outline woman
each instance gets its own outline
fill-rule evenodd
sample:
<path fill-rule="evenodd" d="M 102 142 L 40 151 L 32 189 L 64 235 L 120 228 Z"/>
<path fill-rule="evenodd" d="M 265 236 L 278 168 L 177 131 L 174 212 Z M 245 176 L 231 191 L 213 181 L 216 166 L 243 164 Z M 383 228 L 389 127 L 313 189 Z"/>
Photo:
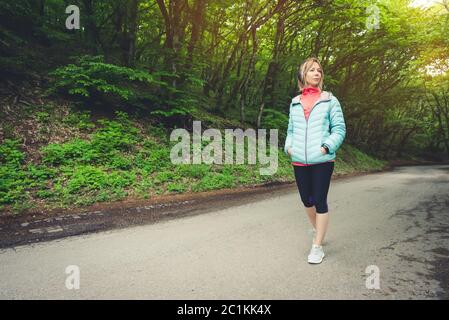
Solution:
<path fill-rule="evenodd" d="M 325 255 L 322 245 L 327 229 L 329 218 L 327 196 L 337 151 L 341 145 L 346 135 L 346 126 L 342 110 L 338 99 L 329 92 L 322 90 L 324 74 L 320 62 L 315 58 L 308 58 L 300 67 L 298 74 L 298 83 L 301 94 L 293 98 L 290 106 L 288 130 L 284 150 L 291 158 L 297 185 L 301 200 L 305 207 L 306 212 L 314 230 L 314 237 L 312 247 L 308 256 L 308 262 L 314 264 L 321 263 Z"/>

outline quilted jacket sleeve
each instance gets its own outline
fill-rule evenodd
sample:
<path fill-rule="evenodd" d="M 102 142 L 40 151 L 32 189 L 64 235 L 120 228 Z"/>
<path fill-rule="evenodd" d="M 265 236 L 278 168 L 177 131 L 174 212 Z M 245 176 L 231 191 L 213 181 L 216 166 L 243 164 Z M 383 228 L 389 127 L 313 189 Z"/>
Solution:
<path fill-rule="evenodd" d="M 346 127 L 344 117 L 341 106 L 337 98 L 332 99 L 330 111 L 330 128 L 331 134 L 323 143 L 328 146 L 330 154 L 334 153 L 338 150 L 345 138 L 346 134 Z"/>
<path fill-rule="evenodd" d="M 291 109 L 291 105 L 290 103 L 289 118 L 287 131 L 287 135 L 284 148 L 284 152 L 288 155 L 288 149 L 291 148 L 292 144 L 293 129 L 292 118 Z"/>

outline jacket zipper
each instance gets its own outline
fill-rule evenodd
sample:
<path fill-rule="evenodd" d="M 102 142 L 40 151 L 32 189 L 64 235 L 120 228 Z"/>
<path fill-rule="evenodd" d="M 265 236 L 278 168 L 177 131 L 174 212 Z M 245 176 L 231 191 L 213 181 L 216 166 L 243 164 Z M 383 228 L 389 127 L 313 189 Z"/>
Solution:
<path fill-rule="evenodd" d="M 308 120 L 311 116 L 311 112 L 312 114 L 314 108 L 320 103 L 324 101 L 325 100 L 321 100 L 319 101 L 313 106 L 312 107 L 311 111 L 310 110 L 309 116 L 306 120 L 306 130 L 305 147 L 305 154 L 306 164 L 308 164 L 307 161 L 307 134 L 308 124 Z M 304 107 L 303 110 L 304 112 Z"/>

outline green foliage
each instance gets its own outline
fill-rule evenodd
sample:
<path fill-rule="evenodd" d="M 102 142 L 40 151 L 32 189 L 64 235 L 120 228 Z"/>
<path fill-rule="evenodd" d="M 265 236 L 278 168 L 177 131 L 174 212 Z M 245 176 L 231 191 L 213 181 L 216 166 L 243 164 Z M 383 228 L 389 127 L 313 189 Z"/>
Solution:
<path fill-rule="evenodd" d="M 0 146 L 0 204 L 6 204 L 13 203 L 16 201 L 24 201 L 27 197 L 26 191 L 31 180 L 29 178 L 26 172 L 22 169 L 22 164 L 25 158 L 25 154 L 20 148 L 20 144 L 19 140 L 7 139 Z"/>
<path fill-rule="evenodd" d="M 196 192 L 203 191 L 226 188 L 233 188 L 236 184 L 234 176 L 228 174 L 216 173 L 208 173 L 204 178 L 197 183 L 192 186 L 192 191 Z"/>
<path fill-rule="evenodd" d="M 92 145 L 96 148 L 95 149 L 104 153 L 108 153 L 115 150 L 124 151 L 131 151 L 140 138 L 139 133 L 139 129 L 132 126 L 127 126 L 121 123 L 115 121 L 103 120 L 98 121 L 104 126 L 94 133 L 92 141 Z"/>
<path fill-rule="evenodd" d="M 173 192 L 179 193 L 184 192 L 187 190 L 187 186 L 186 185 L 181 183 L 174 182 L 169 184 L 168 183 L 167 189 L 168 191 Z"/>
<path fill-rule="evenodd" d="M 211 168 L 211 165 L 203 164 L 179 164 L 181 165 L 177 165 L 175 169 L 177 173 L 181 176 L 197 179 L 201 179 L 205 176 L 207 175 Z"/>
<path fill-rule="evenodd" d="M 20 149 L 20 140 L 16 139 L 5 139 L 4 143 L 0 145 L 0 164 L 11 167 L 19 167 L 25 158 L 25 154 Z"/>
<path fill-rule="evenodd" d="M 52 168 L 42 165 L 28 164 L 27 169 L 28 176 L 32 182 L 31 181 L 30 187 L 44 187 L 48 181 L 49 179 L 53 179 L 56 175 L 57 174 L 57 170 L 53 168 Z"/>
<path fill-rule="evenodd" d="M 182 107 L 177 106 L 177 107 L 172 108 L 165 110 L 156 110 L 151 112 L 152 115 L 159 116 L 166 118 L 168 118 L 176 116 L 184 116 L 188 115 L 190 111 L 189 110 L 188 108 Z"/>
<path fill-rule="evenodd" d="M 88 141 L 77 138 L 62 144 L 50 144 L 41 148 L 42 158 L 43 163 L 55 166 L 62 165 L 67 165 L 72 163 L 87 164 L 93 164 L 93 163 L 106 165 L 112 168 L 120 168 L 125 169 L 131 166 L 132 159 L 127 158 L 120 155 L 121 152 L 131 152 L 140 140 L 139 129 L 133 126 L 125 113 L 121 112 L 116 112 L 118 120 L 108 120 L 102 119 L 98 121 L 102 126 L 93 135 L 91 141 Z"/>
<path fill-rule="evenodd" d="M 161 184 L 167 182 L 172 181 L 176 178 L 176 174 L 174 172 L 168 171 L 164 171 L 158 173 L 155 178 L 154 181 L 156 184 Z"/>
<path fill-rule="evenodd" d="M 32 196 L 54 202 L 59 202 L 63 204 L 87 204 L 99 201 L 103 201 L 123 198 L 128 193 L 124 190 L 136 183 L 137 173 L 133 171 L 134 161 L 132 154 L 140 140 L 139 130 L 133 126 L 127 115 L 122 112 L 117 112 L 117 118 L 113 121 L 106 120 L 100 121 L 102 125 L 92 136 L 90 141 L 77 138 L 62 144 L 51 144 L 42 148 L 42 164 L 24 164 L 25 154 L 20 148 L 19 140 L 6 139 L 0 146 L 0 205 L 11 204 L 14 210 L 23 210 L 33 205 L 29 201 Z M 48 113 L 42 111 L 37 117 L 42 121 L 46 121 Z"/>
<path fill-rule="evenodd" d="M 42 156 L 42 160 L 44 164 L 59 165 L 67 164 L 71 162 L 75 159 L 85 159 L 90 156 L 89 152 L 90 142 L 77 138 L 76 138 L 71 141 L 63 144 L 50 144 L 42 148 L 41 149 Z M 92 159 L 90 157 L 89 161 Z"/>
<path fill-rule="evenodd" d="M 201 2 L 190 1 L 185 10 L 178 11 L 179 28 L 171 28 L 161 11 L 168 1 L 153 2 L 108 0 L 78 1 L 82 14 L 82 30 L 66 30 L 61 16 L 67 3 L 59 0 L 0 1 L 0 62 L 6 93 L 10 89 L 18 110 L 26 99 L 40 129 L 46 130 L 58 120 L 48 108 L 35 109 L 35 101 L 40 101 L 40 85 L 47 85 L 45 75 L 51 70 L 50 92 L 62 92 L 87 107 L 138 108 L 159 124 L 141 133 L 124 114 L 119 113 L 114 121 L 100 120 L 97 131 L 87 112 L 72 113 L 62 121 L 65 125 L 87 131 L 88 139 L 70 137 L 65 143 L 51 144 L 41 148 L 42 163 L 28 163 L 19 141 L 6 139 L 0 146 L 0 204 L 11 204 L 18 209 L 28 208 L 32 197 L 69 204 L 87 204 L 125 196 L 131 186 L 137 195 L 148 196 L 156 193 L 210 190 L 283 179 L 293 181 L 290 159 L 281 151 L 288 123 L 287 107 L 291 98 L 297 94 L 296 72 L 299 62 L 312 55 L 320 56 L 326 74 L 324 90 L 330 90 L 339 98 L 351 129 L 359 146 L 366 146 L 373 155 L 392 148 L 408 135 L 409 128 L 423 129 L 423 133 L 413 132 L 405 143 L 409 153 L 412 145 L 435 153 L 447 140 L 447 124 L 444 112 L 448 95 L 426 98 L 431 87 L 441 94 L 447 87 L 447 75 L 431 76 L 420 70 L 430 65 L 444 68 L 448 50 L 448 21 L 445 6 L 437 5 L 427 11 L 410 7 L 407 0 L 377 2 L 381 17 L 379 28 L 367 31 L 367 7 L 372 1 L 339 0 L 320 5 L 311 0 L 293 2 L 283 6 L 265 1 L 236 2 L 228 0 Z M 240 111 L 244 112 L 246 124 L 255 124 L 261 102 L 270 107 L 263 112 L 261 127 L 278 129 L 281 146 L 278 172 L 272 176 L 261 176 L 258 171 L 261 165 L 173 165 L 170 160 L 169 129 L 189 126 L 193 118 L 212 128 L 235 128 L 240 126 Z M 336 172 L 346 172 L 377 167 L 382 164 L 356 149 L 343 145 L 336 162 Z M 10 75 L 24 75 L 32 79 L 22 92 Z M 17 123 L 1 123 L 5 137 L 14 137 Z M 75 61 L 67 59 L 72 54 L 79 56 Z M 105 56 L 84 55 L 88 52 Z M 200 32 L 195 39 L 195 26 Z M 417 103 L 421 99 L 425 102 L 422 107 Z"/>
<path fill-rule="evenodd" d="M 146 140 L 143 144 L 143 148 L 139 150 L 135 157 L 135 166 L 143 170 L 147 174 L 163 170 L 171 165 L 170 154 L 170 150 L 167 144 L 162 145 L 150 140 Z"/>
<path fill-rule="evenodd" d="M 25 193 L 26 190 L 30 181 L 24 171 L 20 169 L 4 165 L 0 166 L 0 204 L 6 204 L 13 203 L 16 201 L 20 201 L 24 200 L 28 197 Z"/>
<path fill-rule="evenodd" d="M 261 128 L 272 129 L 278 129 L 279 137 L 281 141 L 285 140 L 288 123 L 288 117 L 289 116 L 284 113 L 271 109 L 265 109 L 263 113 L 263 115 L 261 123 Z"/>
<path fill-rule="evenodd" d="M 157 124 L 159 125 L 152 125 L 147 128 L 146 129 L 146 134 L 147 134 L 155 138 L 161 142 L 167 144 L 169 143 L 169 134 L 167 128 L 166 128 L 161 124 Z M 144 142 L 144 146 L 150 147 L 157 146 L 158 142 L 151 140 L 147 140 Z"/>
<path fill-rule="evenodd" d="M 63 200 L 64 203 L 69 203 L 75 200 L 75 204 L 77 196 L 94 195 L 100 195 L 105 199 L 112 199 L 114 194 L 123 194 L 123 188 L 132 185 L 136 178 L 135 174 L 133 172 L 121 171 L 106 172 L 103 168 L 89 165 L 77 165 L 75 166 L 62 168 L 62 175 L 56 179 L 54 189 L 58 197 Z M 105 197 L 106 193 L 100 191 L 109 191 L 111 192 L 111 197 Z"/>
<path fill-rule="evenodd" d="M 109 162 L 105 164 L 106 167 L 112 169 L 117 169 L 128 170 L 132 168 L 134 160 L 132 156 L 125 156 L 118 152 L 116 152 L 116 153 L 112 155 Z"/>
<path fill-rule="evenodd" d="M 184 119 L 191 118 L 191 114 L 196 109 L 197 101 L 190 92 L 184 91 L 176 90 L 177 95 L 174 95 L 172 99 L 166 99 L 161 103 L 159 105 L 156 110 L 151 111 L 150 115 L 169 120 L 173 123 L 175 123 L 175 119 Z"/>
<path fill-rule="evenodd" d="M 102 56 L 91 56 L 85 55 L 77 58 L 77 63 L 64 66 L 58 68 L 48 74 L 54 77 L 50 92 L 55 92 L 57 91 L 69 94 L 79 98 L 90 98 L 94 95 L 102 94 L 109 96 L 117 97 L 125 101 L 139 98 L 139 89 L 134 85 L 139 84 L 147 86 L 166 86 L 166 83 L 156 79 L 158 75 L 141 70 L 129 68 L 103 62 Z"/>
<path fill-rule="evenodd" d="M 62 118 L 62 122 L 68 125 L 68 126 L 75 127 L 81 130 L 88 130 L 94 128 L 95 126 L 90 120 L 90 111 L 86 110 L 88 111 L 79 112 L 75 111 L 76 112 L 71 112 L 68 116 L 63 119 Z"/>
<path fill-rule="evenodd" d="M 24 156 L 18 141 L 8 140 L 0 146 L 2 166 L 0 168 L 0 205 L 11 204 L 14 211 L 20 211 L 34 206 L 30 199 L 43 199 L 46 203 L 60 206 L 73 205 L 88 205 L 96 202 L 122 199 L 132 192 L 137 196 L 147 198 L 153 194 L 162 194 L 168 192 L 176 193 L 190 191 L 197 192 L 277 181 L 294 181 L 289 158 L 280 152 L 278 172 L 272 176 L 261 176 L 258 171 L 261 165 L 233 164 L 219 165 L 195 164 L 172 165 L 169 158 L 170 150 L 169 144 L 162 144 L 150 138 L 136 143 L 136 147 L 130 149 L 128 144 L 116 139 L 115 130 L 125 130 L 120 133 L 126 135 L 126 129 L 133 131 L 126 114 L 119 114 L 116 121 L 104 121 L 104 127 L 97 130 L 104 132 L 115 132 L 108 138 L 112 141 L 110 147 L 100 144 L 106 151 L 107 157 L 102 156 L 101 149 L 91 141 L 76 139 L 59 145 L 54 144 L 47 147 L 43 163 L 24 165 Z M 337 163 L 339 172 L 349 172 L 355 168 L 363 170 L 382 165 L 356 150 L 344 145 L 340 152 L 341 163 Z M 125 127 L 118 125 L 128 123 Z"/>
<path fill-rule="evenodd" d="M 46 112 L 37 112 L 36 115 L 37 120 L 41 123 L 44 124 L 48 124 L 50 119 L 50 114 Z"/>

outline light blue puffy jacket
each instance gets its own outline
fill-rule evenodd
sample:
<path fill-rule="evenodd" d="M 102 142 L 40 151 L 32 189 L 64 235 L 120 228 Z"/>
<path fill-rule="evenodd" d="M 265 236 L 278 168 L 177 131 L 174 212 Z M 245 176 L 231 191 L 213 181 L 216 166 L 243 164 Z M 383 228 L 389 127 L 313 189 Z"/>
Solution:
<path fill-rule="evenodd" d="M 346 135 L 346 126 L 342 110 L 338 99 L 330 92 L 326 91 L 322 91 L 319 99 L 311 109 L 308 120 L 305 119 L 304 110 L 300 100 L 300 95 L 293 98 L 290 105 L 289 122 L 287 132 L 287 137 L 285 143 L 284 150 L 288 155 L 288 149 L 292 147 L 291 161 L 307 164 L 313 164 L 322 163 L 336 158 L 336 152 L 341 145 Z M 321 147 L 324 143 L 328 148 L 330 153 L 324 154 L 321 151 Z"/>

